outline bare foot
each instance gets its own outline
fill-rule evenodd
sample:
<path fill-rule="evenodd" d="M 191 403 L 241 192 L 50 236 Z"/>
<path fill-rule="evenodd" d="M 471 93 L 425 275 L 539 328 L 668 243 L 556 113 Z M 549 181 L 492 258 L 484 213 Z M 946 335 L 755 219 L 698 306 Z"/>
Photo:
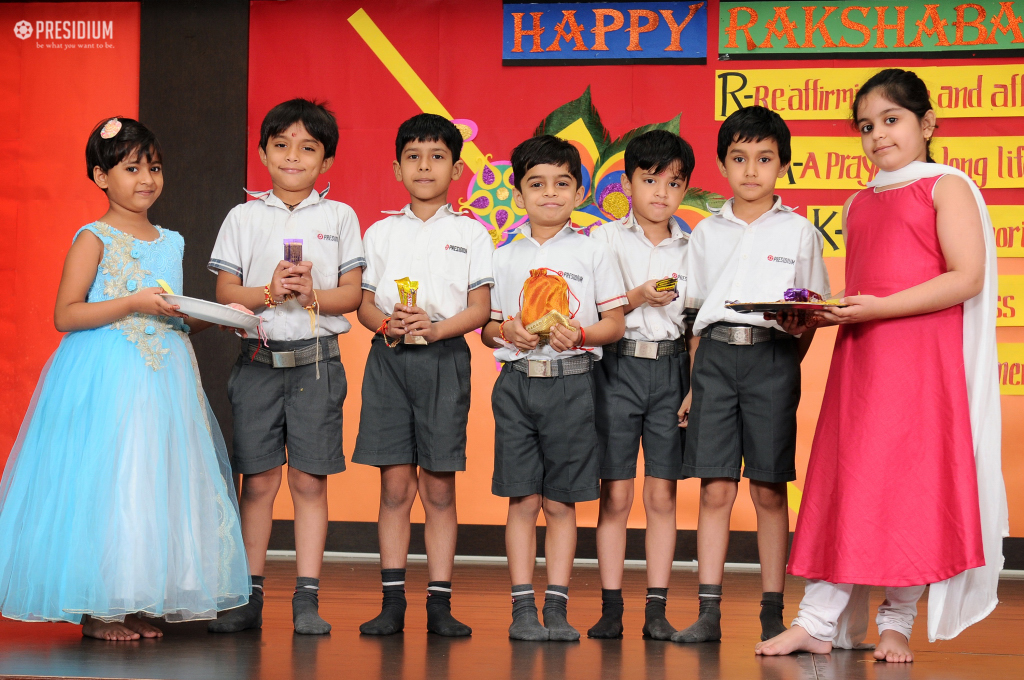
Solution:
<path fill-rule="evenodd" d="M 101 640 L 120 641 L 136 640 L 140 638 L 140 634 L 117 622 L 104 622 L 88 616 L 83 616 L 82 632 L 83 636 L 90 637 Z"/>
<path fill-rule="evenodd" d="M 913 653 L 910 648 L 908 638 L 902 634 L 894 630 L 883 630 L 880 635 L 880 640 L 874 652 L 874 658 L 880 661 L 884 661 L 893 663 L 905 663 L 913 661 Z"/>
<path fill-rule="evenodd" d="M 800 626 L 793 626 L 784 632 L 766 641 L 758 643 L 755 647 L 755 654 L 771 656 L 786 655 L 802 651 L 817 654 L 829 654 L 833 648 L 830 642 L 819 640 L 811 636 Z"/>
<path fill-rule="evenodd" d="M 163 633 L 160 629 L 146 622 L 136 615 L 126 615 L 124 622 L 124 626 L 145 638 L 163 637 Z"/>

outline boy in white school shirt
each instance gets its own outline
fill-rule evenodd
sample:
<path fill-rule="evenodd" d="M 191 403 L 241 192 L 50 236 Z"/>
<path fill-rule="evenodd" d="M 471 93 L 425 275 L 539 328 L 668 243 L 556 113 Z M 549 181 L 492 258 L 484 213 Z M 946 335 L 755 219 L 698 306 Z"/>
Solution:
<path fill-rule="evenodd" d="M 359 627 L 363 634 L 388 635 L 403 631 L 406 606 L 405 575 L 410 536 L 410 512 L 418 492 L 426 515 L 425 534 L 429 579 L 426 604 L 428 632 L 453 637 L 471 635 L 471 628 L 455 619 L 451 614 L 452 576 L 457 530 L 454 472 L 466 470 L 466 434 L 470 401 L 470 351 L 463 335 L 482 326 L 489 317 L 493 241 L 482 223 L 453 211 L 447 200 L 448 188 L 463 172 L 462 135 L 450 120 L 434 114 L 420 114 L 404 122 L 397 132 L 394 174 L 410 193 L 410 204 L 370 227 L 363 238 L 367 262 L 362 281 L 363 297 L 358 316 L 361 323 L 375 334 L 364 372 L 360 426 L 352 461 L 381 468 L 381 492 L 378 524 L 383 597 L 381 614 Z M 397 281 L 408 278 L 419 283 L 414 307 L 401 300 Z M 403 341 L 413 338 L 427 341 L 424 345 Z"/>
<path fill-rule="evenodd" d="M 602 357 L 602 346 L 621 339 L 624 329 L 622 306 L 626 303 L 626 293 L 613 255 L 604 244 L 573 231 L 570 216 L 583 197 L 581 162 L 578 150 L 566 141 L 547 135 L 528 139 L 513 150 L 514 201 L 527 212 L 530 222 L 518 228 L 521 238 L 495 251 L 493 261 L 495 279 L 490 320 L 482 331 L 482 340 L 504 364 L 491 393 L 495 424 L 495 458 L 491 493 L 509 498 L 506 544 L 512 587 L 513 619 L 508 636 L 520 640 L 579 640 L 579 633 L 567 621 L 568 588 L 576 545 L 575 503 L 598 499 L 602 443 L 596 429 L 594 362 Z M 532 270 L 544 270 L 562 278 L 568 287 L 570 326 L 555 325 L 547 345 L 539 346 L 540 337 L 527 331 L 521 319 L 520 293 Z M 543 626 L 539 623 L 532 582 L 536 555 L 536 522 L 542 508 L 547 522 L 545 550 L 548 585 L 545 597 Z"/>
<path fill-rule="evenodd" d="M 293 622 L 297 634 L 327 634 L 332 627 L 319 616 L 317 592 L 328 523 L 327 476 L 346 469 L 342 445 L 342 406 L 348 389 L 336 336 L 351 329 L 344 315 L 359 305 L 361 272 L 365 264 L 357 216 L 348 205 L 328 200 L 313 188 L 318 176 L 333 165 L 339 134 L 334 117 L 323 105 L 300 98 L 279 104 L 267 114 L 261 126 L 259 154 L 270 175 L 272 189 L 231 210 L 222 226 L 207 268 L 216 273 L 218 303 L 238 303 L 260 315 L 269 346 L 252 337 L 244 340 L 227 386 L 234 417 L 233 471 L 243 476 L 240 504 L 242 533 L 254 584 L 249 604 L 226 613 L 208 627 L 213 632 L 233 632 L 262 626 L 263 572 L 272 523 L 274 501 L 282 480 L 281 465 L 288 464 L 288 482 L 294 507 L 297 583 L 293 599 Z M 301 239 L 301 260 L 296 263 L 285 259 L 285 239 Z"/>
<path fill-rule="evenodd" d="M 699 618 L 692 626 L 671 636 L 675 642 L 701 642 L 721 639 L 720 604 L 731 514 L 741 473 L 748 478 L 756 515 L 763 591 L 760 616 L 763 641 L 785 631 L 782 615 L 789 532 L 787 482 L 795 480 L 796 412 L 800 396 L 800 363 L 812 340 L 813 330 L 796 337 L 787 334 L 777 322 L 727 309 L 726 302 L 757 302 L 781 300 L 788 288 L 806 288 L 828 298 L 830 285 L 822 256 L 823 239 L 811 223 L 785 206 L 774 193 L 776 180 L 786 175 L 791 158 L 790 133 L 781 116 L 765 107 L 753 106 L 732 113 L 721 126 L 717 142 L 718 167 L 735 194 L 718 213 L 698 223 L 689 243 L 685 307 L 696 311 L 693 332 L 691 391 L 679 410 L 680 427 L 688 427 L 683 469 L 687 476 L 702 478 L 698 527 Z"/>
<path fill-rule="evenodd" d="M 647 591 L 643 635 L 653 639 L 668 640 L 675 631 L 666 618 L 667 594 L 676 541 L 676 481 L 685 477 L 682 471 L 685 430 L 678 427 L 677 407 L 689 390 L 689 359 L 687 355 L 683 306 L 686 287 L 686 255 L 689 236 L 672 217 L 684 199 L 695 162 L 692 147 L 678 135 L 665 130 L 653 130 L 631 139 L 625 150 L 622 186 L 631 201 L 631 212 L 622 219 L 604 224 L 592 232 L 592 238 L 607 243 L 617 259 L 628 291 L 625 309 L 625 338 L 607 347 L 597 368 L 598 432 L 606 447 L 601 466 L 601 504 L 597 530 L 597 546 L 602 589 L 602 618 L 586 633 L 593 638 L 618 638 L 622 636 L 622 585 L 628 518 L 633 500 L 639 450 L 642 438 L 645 463 L 643 497 L 646 520 Z M 673 288 L 659 291 L 658 281 L 672 282 Z"/>

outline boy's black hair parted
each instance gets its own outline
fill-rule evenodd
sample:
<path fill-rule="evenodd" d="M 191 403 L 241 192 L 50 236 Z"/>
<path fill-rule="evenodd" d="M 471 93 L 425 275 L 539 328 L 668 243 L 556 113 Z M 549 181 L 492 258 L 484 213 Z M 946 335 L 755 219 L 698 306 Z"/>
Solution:
<path fill-rule="evenodd" d="M 463 138 L 457 127 L 448 119 L 437 114 L 421 113 L 407 120 L 400 125 L 396 138 L 396 160 L 401 162 L 402 152 L 408 143 L 416 141 L 440 141 L 451 151 L 453 163 L 460 160 L 463 143 Z"/>
<path fill-rule="evenodd" d="M 640 169 L 656 174 L 668 169 L 678 163 L 680 175 L 688 184 L 695 166 L 695 157 L 691 145 L 678 135 L 666 130 L 650 130 L 630 140 L 626 146 L 624 160 L 626 176 L 631 180 L 635 170 Z"/>
<path fill-rule="evenodd" d="M 141 123 L 133 119 L 121 117 L 103 119 L 93 129 L 87 141 L 86 152 L 87 176 L 93 181 L 93 169 L 98 166 L 105 173 L 128 157 L 133 161 L 159 162 L 162 157 L 159 141 L 151 130 Z M 100 134 L 105 125 L 115 119 L 120 122 L 120 130 L 112 138 L 104 139 Z"/>
<path fill-rule="evenodd" d="M 729 147 L 732 143 L 755 142 L 773 138 L 777 144 L 781 165 L 787 165 L 791 160 L 791 135 L 787 125 L 779 114 L 765 107 L 759 106 L 751 106 L 740 109 L 733 113 L 724 121 L 719 130 L 717 145 L 717 158 L 724 164 Z"/>
<path fill-rule="evenodd" d="M 324 159 L 335 157 L 339 138 L 339 132 L 336 120 L 332 112 L 326 108 L 326 103 L 300 98 L 296 98 L 277 105 L 266 114 L 261 125 L 259 147 L 265 151 L 270 138 L 280 134 L 297 122 L 301 122 L 309 134 L 324 147 Z"/>
<path fill-rule="evenodd" d="M 521 191 L 521 180 L 531 168 L 538 165 L 547 164 L 558 166 L 567 166 L 569 174 L 576 179 L 578 189 L 583 183 L 581 160 L 578 150 L 569 142 L 551 135 L 542 135 L 528 139 L 516 146 L 511 155 L 515 188 Z"/>
<path fill-rule="evenodd" d="M 851 122 L 857 130 L 858 109 L 863 100 L 870 92 L 877 90 L 883 97 L 912 112 L 920 122 L 926 113 L 933 108 L 926 85 L 915 72 L 895 68 L 881 70 L 865 82 L 858 91 L 853 101 Z M 930 151 L 931 137 L 926 142 L 927 162 L 933 162 Z"/>

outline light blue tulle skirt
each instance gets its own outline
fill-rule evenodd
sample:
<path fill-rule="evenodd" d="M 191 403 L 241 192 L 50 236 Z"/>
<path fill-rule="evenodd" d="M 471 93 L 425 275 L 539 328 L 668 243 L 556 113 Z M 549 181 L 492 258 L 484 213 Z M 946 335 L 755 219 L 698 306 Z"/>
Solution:
<path fill-rule="evenodd" d="M 175 621 L 216 618 L 217 611 L 242 605 L 249 599 L 250 583 L 224 441 L 201 386 L 187 336 L 167 331 L 158 371 L 146 365 L 139 348 L 119 330 L 103 327 L 66 335 L 44 369 L 0 484 L 0 613 L 15 620 L 80 622 L 83 614 L 106 620 L 121 620 L 127 614 L 141 612 Z"/>

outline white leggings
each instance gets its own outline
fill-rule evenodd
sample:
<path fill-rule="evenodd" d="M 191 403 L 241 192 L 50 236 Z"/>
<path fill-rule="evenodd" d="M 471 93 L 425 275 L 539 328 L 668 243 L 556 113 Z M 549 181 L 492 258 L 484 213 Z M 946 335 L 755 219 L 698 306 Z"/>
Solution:
<path fill-rule="evenodd" d="M 798 615 L 792 623 L 806 630 L 813 638 L 836 643 L 850 636 L 840 628 L 840 622 L 849 604 L 854 588 L 867 588 L 846 584 L 835 584 L 825 581 L 808 579 Z M 897 631 L 909 639 L 917 612 L 917 603 L 927 586 L 886 587 L 886 599 L 879 608 L 876 618 L 879 633 L 885 630 Z M 866 629 L 866 620 L 859 625 Z M 841 643 L 835 646 L 849 646 Z"/>

